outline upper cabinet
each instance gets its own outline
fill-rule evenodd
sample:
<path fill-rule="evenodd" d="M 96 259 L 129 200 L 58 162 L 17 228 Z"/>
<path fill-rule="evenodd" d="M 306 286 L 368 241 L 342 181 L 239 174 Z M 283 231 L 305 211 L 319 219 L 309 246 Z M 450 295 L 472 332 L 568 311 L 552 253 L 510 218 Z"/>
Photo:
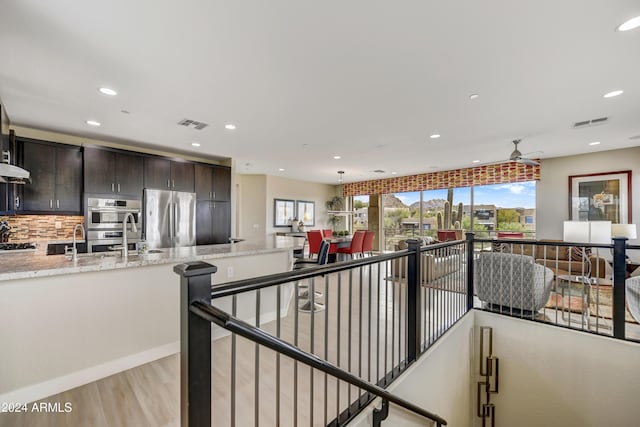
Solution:
<path fill-rule="evenodd" d="M 231 173 L 228 167 L 211 166 L 195 164 L 195 190 L 198 200 L 230 201 L 231 192 Z"/>
<path fill-rule="evenodd" d="M 80 147 L 49 143 L 45 142 L 18 138 L 18 149 L 21 153 L 22 167 L 31 173 L 32 184 L 26 184 L 19 187 L 21 195 L 16 207 L 20 212 L 81 214 L 82 208 L 82 177 L 83 165 Z"/>
<path fill-rule="evenodd" d="M 85 193 L 95 193 L 109 195 L 119 195 L 141 198 L 143 189 L 143 160 L 142 156 L 130 153 L 92 147 L 84 147 L 84 154 L 85 173 L 84 182 Z"/>
<path fill-rule="evenodd" d="M 194 192 L 194 164 L 185 162 L 173 161 L 167 159 L 156 157 L 145 157 L 144 162 L 144 187 L 148 188 L 170 190 L 177 191 Z"/>

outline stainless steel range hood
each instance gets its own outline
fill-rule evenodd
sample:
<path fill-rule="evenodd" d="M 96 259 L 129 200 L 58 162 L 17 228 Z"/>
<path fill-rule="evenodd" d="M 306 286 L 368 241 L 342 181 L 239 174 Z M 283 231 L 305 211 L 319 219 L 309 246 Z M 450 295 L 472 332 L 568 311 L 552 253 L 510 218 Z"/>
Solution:
<path fill-rule="evenodd" d="M 14 165 L 9 164 L 10 162 L 10 153 L 7 151 L 2 151 L 2 163 L 0 163 L 0 183 L 23 184 L 27 183 L 31 183 L 30 175 L 29 171 L 23 169 Z"/>

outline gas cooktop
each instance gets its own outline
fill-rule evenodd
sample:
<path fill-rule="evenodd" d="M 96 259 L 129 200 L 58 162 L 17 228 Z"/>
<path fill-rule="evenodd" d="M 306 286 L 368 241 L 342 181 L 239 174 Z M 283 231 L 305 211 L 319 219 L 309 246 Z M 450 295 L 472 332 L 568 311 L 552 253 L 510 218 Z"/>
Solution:
<path fill-rule="evenodd" d="M 0 243 L 0 251 L 21 250 L 25 250 L 34 249 L 36 248 L 34 244 L 30 243 Z"/>

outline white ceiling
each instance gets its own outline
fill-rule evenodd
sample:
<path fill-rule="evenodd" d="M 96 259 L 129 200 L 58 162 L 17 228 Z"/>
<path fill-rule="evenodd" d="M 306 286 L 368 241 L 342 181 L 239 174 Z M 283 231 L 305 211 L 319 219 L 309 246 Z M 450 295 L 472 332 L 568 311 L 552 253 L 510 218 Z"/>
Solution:
<path fill-rule="evenodd" d="M 640 117 L 640 29 L 623 33 L 614 31 L 619 24 L 640 13 L 639 0 L 455 0 L 355 1 L 263 0 L 227 1 L 199 0 L 168 1 L 148 0 L 3 0 L 0 17 L 0 95 L 14 124 L 103 139 L 124 140 L 198 154 L 233 157 L 240 173 L 263 173 L 334 184 L 341 169 L 347 182 L 387 176 L 471 166 L 474 158 L 486 163 L 506 159 L 512 150 L 511 139 L 522 138 L 521 152 L 543 151 L 541 158 L 640 145 Z M 609 115 L 607 124 L 574 131 L 572 123 Z M 202 131 L 179 127 L 176 123 L 185 117 L 210 124 Z M 116 89 L 120 95 L 110 98 L 96 91 L 101 85 Z M 605 99 L 601 95 L 617 88 L 625 91 L 620 97 Z M 88 118 L 102 122 L 100 129 L 87 126 Z M 237 131 L 224 130 L 224 123 L 235 123 Z M 433 132 L 443 136 L 436 140 L 428 138 Z M 594 148 L 586 144 L 596 140 L 602 143 Z M 481 95 L 475 101 L 468 98 L 473 92 Z"/>

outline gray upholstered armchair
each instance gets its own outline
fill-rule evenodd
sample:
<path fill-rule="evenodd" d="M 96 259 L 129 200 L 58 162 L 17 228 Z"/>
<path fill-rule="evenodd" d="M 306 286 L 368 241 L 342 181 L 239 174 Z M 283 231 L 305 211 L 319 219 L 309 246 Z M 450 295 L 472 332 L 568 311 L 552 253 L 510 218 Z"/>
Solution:
<path fill-rule="evenodd" d="M 636 322 L 640 323 L 640 276 L 637 276 L 626 279 L 625 283 L 626 291 L 626 298 L 627 306 L 633 318 Z"/>
<path fill-rule="evenodd" d="M 546 267 L 535 263 L 533 257 L 524 255 L 494 252 L 481 252 L 475 265 L 474 278 L 476 295 L 484 304 L 490 304 L 493 308 L 506 309 L 514 309 L 534 313 L 544 307 L 549 298 L 552 287 L 554 275 L 553 271 Z"/>

